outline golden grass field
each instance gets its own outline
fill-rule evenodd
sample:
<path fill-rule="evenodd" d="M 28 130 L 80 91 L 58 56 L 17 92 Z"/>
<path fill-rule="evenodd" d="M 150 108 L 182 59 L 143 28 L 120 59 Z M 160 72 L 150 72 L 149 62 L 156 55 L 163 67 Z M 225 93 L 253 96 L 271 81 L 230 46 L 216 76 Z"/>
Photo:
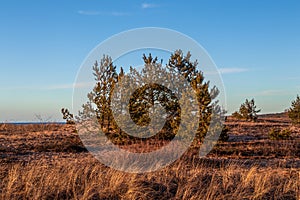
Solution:
<path fill-rule="evenodd" d="M 107 167 L 94 158 L 83 146 L 78 136 L 74 125 L 52 124 L 34 124 L 24 125 L 0 124 L 0 199 L 9 199 L 198 199 L 265 199 L 300 200 L 300 127 L 293 126 L 284 114 L 261 116 L 258 122 L 242 122 L 229 118 L 226 124 L 229 128 L 229 140 L 225 142 L 219 142 L 205 158 L 200 158 L 193 153 L 187 153 L 169 166 L 158 171 L 138 174 L 121 172 Z M 268 140 L 268 132 L 273 128 L 289 128 L 292 132 L 292 138 L 288 140 Z M 148 147 L 139 147 L 135 144 L 134 148 L 150 148 Z"/>

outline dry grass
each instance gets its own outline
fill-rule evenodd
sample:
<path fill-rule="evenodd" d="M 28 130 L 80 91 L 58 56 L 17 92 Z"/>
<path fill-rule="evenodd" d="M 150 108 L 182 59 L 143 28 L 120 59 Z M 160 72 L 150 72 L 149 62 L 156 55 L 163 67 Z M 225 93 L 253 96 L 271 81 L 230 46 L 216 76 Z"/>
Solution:
<path fill-rule="evenodd" d="M 300 132 L 299 127 L 291 126 L 288 120 L 279 116 L 266 116 L 257 123 L 245 122 L 239 122 L 231 120 L 227 123 L 230 129 L 229 133 L 230 137 L 228 142 L 219 142 L 208 156 L 204 159 L 199 158 L 192 152 L 186 154 L 179 160 L 164 169 L 150 173 L 136 174 L 127 173 L 108 168 L 96 160 L 86 151 L 77 134 L 74 126 L 54 124 L 26 125 L 17 126 L 9 124 L 0 124 L 0 199 L 113 199 L 230 199 L 300 199 Z M 268 131 L 274 127 L 279 128 L 290 128 L 293 133 L 292 139 L 284 141 L 273 141 L 268 139 Z M 135 144 L 126 148 L 141 149 L 149 149 L 155 145 L 150 143 L 145 146 Z"/>
<path fill-rule="evenodd" d="M 165 169 L 151 173 L 141 174 L 131 174 L 118 171 L 108 168 L 91 159 L 83 159 L 79 162 L 55 161 L 50 164 L 42 160 L 23 165 L 19 163 L 8 166 L 2 167 L 1 199 L 6 199 L 299 199 L 300 195 L 300 176 L 299 169 L 281 169 L 248 167 L 232 164 L 215 168 L 206 166 L 202 163 L 187 163 L 182 160 L 175 163 Z"/>

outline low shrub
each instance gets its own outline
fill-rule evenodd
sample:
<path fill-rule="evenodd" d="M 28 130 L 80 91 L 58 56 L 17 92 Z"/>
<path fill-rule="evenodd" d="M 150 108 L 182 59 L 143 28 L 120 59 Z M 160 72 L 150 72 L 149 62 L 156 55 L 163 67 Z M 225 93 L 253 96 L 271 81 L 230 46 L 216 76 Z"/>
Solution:
<path fill-rule="evenodd" d="M 228 126 L 224 126 L 221 133 L 219 137 L 219 141 L 225 142 L 228 141 L 229 137 L 228 133 L 229 129 L 229 127 Z"/>
<path fill-rule="evenodd" d="M 274 128 L 270 130 L 269 135 L 269 139 L 276 140 L 281 140 L 290 139 L 291 137 L 291 130 L 289 129 L 276 129 Z"/>

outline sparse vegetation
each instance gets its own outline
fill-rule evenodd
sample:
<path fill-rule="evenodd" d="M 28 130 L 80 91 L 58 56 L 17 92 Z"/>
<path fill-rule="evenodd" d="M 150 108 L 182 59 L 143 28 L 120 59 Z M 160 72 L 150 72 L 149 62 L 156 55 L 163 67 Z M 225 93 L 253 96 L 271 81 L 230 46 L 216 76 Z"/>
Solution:
<path fill-rule="evenodd" d="M 291 137 L 291 130 L 287 128 L 285 129 L 279 129 L 274 128 L 270 130 L 269 133 L 269 138 L 273 140 L 281 140 L 290 139 Z"/>
<path fill-rule="evenodd" d="M 249 121 L 253 121 L 253 122 L 257 121 L 257 113 L 258 113 L 262 110 L 257 110 L 254 99 L 250 100 L 246 99 L 245 103 L 241 104 L 239 111 L 234 112 L 232 115 L 234 117 L 238 119 L 241 119 Z"/>
<path fill-rule="evenodd" d="M 63 109 L 62 107 L 61 112 L 63 116 L 63 119 L 67 121 L 65 122 L 68 124 L 75 124 L 74 118 L 73 114 L 70 113 L 68 109 L 64 108 Z"/>
<path fill-rule="evenodd" d="M 228 131 L 229 133 L 229 127 L 225 125 L 223 128 L 219 137 L 219 141 L 226 142 L 229 138 Z"/>
<path fill-rule="evenodd" d="M 296 100 L 293 101 L 291 106 L 288 110 L 288 115 L 290 119 L 291 119 L 294 124 L 300 124 L 300 98 L 298 94 Z"/>
<path fill-rule="evenodd" d="M 276 116 L 261 116 L 261 121 L 256 123 L 242 122 L 237 122 L 229 118 L 224 129 L 231 136 L 229 141 L 218 143 L 207 157 L 201 158 L 188 152 L 173 164 L 161 170 L 143 174 L 133 174 L 122 172 L 106 167 L 94 158 L 86 151 L 79 138 L 74 125 L 62 124 L 47 124 L 47 127 L 36 124 L 23 125 L 5 124 L 0 125 L 0 199 L 140 199 L 257 199 L 276 199 L 295 200 L 300 198 L 300 192 L 299 188 L 300 182 L 299 174 L 300 164 L 300 127 L 293 127 L 293 140 L 265 140 L 265 137 L 272 128 L 286 129 L 290 127 L 289 119 L 285 114 Z M 157 139 L 145 144 L 134 143 L 123 147 L 137 152 L 153 150 L 153 146 L 157 146 Z"/>

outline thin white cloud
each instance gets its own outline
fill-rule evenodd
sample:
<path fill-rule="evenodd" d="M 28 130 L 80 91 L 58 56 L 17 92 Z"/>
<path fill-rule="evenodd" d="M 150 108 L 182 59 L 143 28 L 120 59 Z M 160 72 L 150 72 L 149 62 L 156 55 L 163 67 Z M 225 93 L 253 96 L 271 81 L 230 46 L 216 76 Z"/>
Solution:
<path fill-rule="evenodd" d="M 222 74 L 220 75 L 229 74 L 240 73 L 248 71 L 248 69 L 244 68 L 219 68 L 219 69 L 212 71 L 205 71 L 203 72 L 207 75 L 215 75 Z"/>
<path fill-rule="evenodd" d="M 72 83 L 68 84 L 53 85 L 45 86 L 40 86 L 36 87 L 32 86 L 23 86 L 17 87 L 19 86 L 13 87 L 0 88 L 0 90 L 60 90 L 65 89 L 82 88 L 86 88 L 93 87 L 95 83 L 96 82 L 81 82 L 83 83 L 70 84 Z"/>
<path fill-rule="evenodd" d="M 79 88 L 83 88 L 88 87 L 92 85 L 92 83 L 91 83 L 85 82 L 87 83 L 82 83 L 70 84 L 54 85 L 44 87 L 43 89 L 52 90 L 66 89 Z"/>
<path fill-rule="evenodd" d="M 54 90 L 65 89 L 69 89 L 73 88 L 73 84 L 64 84 L 60 85 L 54 85 L 46 86 L 40 89 L 50 90 Z"/>
<path fill-rule="evenodd" d="M 285 90 L 265 90 L 260 92 L 259 91 L 258 95 L 255 96 L 274 96 L 287 94 L 287 91 Z"/>
<path fill-rule="evenodd" d="M 68 84 L 54 85 L 45 87 L 42 89 L 49 90 L 53 90 L 66 89 L 81 88 L 89 88 L 94 86 L 95 84 L 95 82 L 79 82 L 81 83 Z"/>
<path fill-rule="evenodd" d="M 157 4 L 148 3 L 144 3 L 141 5 L 142 9 L 147 9 L 159 7 L 159 5 Z"/>
<path fill-rule="evenodd" d="M 300 80 L 300 76 L 296 76 L 292 77 L 286 77 L 280 79 L 282 80 Z"/>
<path fill-rule="evenodd" d="M 78 14 L 83 15 L 98 16 L 96 15 L 109 16 L 126 16 L 130 15 L 130 13 L 124 12 L 111 11 L 109 12 L 93 11 L 84 10 L 80 10 L 79 9 Z"/>
<path fill-rule="evenodd" d="M 244 72 L 249 70 L 245 68 L 220 68 L 219 71 L 221 74 L 226 74 L 239 73 Z"/>
<path fill-rule="evenodd" d="M 118 16 L 128 16 L 131 14 L 127 12 L 109 12 L 111 13 L 107 13 L 107 15 Z"/>
<path fill-rule="evenodd" d="M 40 88 L 37 87 L 23 86 L 14 86 L 12 87 L 1 87 L 0 90 L 35 90 Z"/>
<path fill-rule="evenodd" d="M 98 11 L 92 11 L 80 10 L 79 9 L 78 14 L 85 15 L 99 15 L 102 13 Z"/>
<path fill-rule="evenodd" d="M 283 89 L 272 89 L 268 90 L 264 90 L 257 93 L 250 95 L 253 96 L 276 96 L 289 95 L 294 94 L 294 91 Z"/>

